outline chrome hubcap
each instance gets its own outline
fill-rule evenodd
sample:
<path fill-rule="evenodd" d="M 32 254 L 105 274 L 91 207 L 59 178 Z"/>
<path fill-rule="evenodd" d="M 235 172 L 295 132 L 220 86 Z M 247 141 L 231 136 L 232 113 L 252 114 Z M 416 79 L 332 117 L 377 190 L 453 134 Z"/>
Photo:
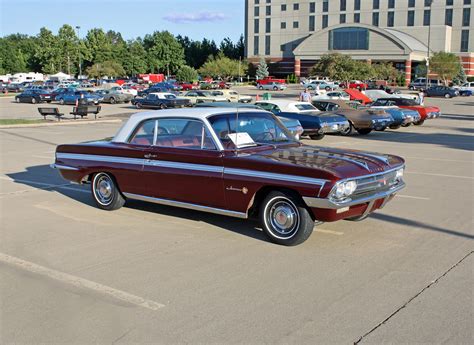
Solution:
<path fill-rule="evenodd" d="M 96 180 L 95 187 L 95 193 L 96 197 L 101 204 L 106 205 L 111 203 L 113 196 L 113 183 L 110 177 L 106 175 L 102 174 L 102 175 L 98 176 Z"/>
<path fill-rule="evenodd" d="M 271 207 L 268 214 L 270 222 L 274 231 L 276 231 L 278 235 L 285 237 L 290 236 L 297 229 L 298 223 L 298 216 L 297 211 L 293 205 L 288 202 L 284 201 L 277 201 Z"/>

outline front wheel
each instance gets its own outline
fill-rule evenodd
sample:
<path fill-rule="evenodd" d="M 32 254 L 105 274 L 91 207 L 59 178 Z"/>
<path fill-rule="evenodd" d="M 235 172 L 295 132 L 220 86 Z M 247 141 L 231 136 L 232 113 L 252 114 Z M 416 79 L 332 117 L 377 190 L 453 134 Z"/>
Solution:
<path fill-rule="evenodd" d="M 273 89 L 274 91 L 278 91 L 278 87 L 274 86 L 276 87 L 273 87 Z"/>
<path fill-rule="evenodd" d="M 451 98 L 451 95 L 447 93 L 447 94 L 444 95 L 444 97 L 448 99 L 449 98 Z"/>
<path fill-rule="evenodd" d="M 421 126 L 424 122 L 424 120 L 419 120 L 421 121 L 414 122 L 414 125 Z"/>
<path fill-rule="evenodd" d="M 265 89 L 262 87 L 264 86 L 262 86 L 257 87 L 261 90 Z"/>
<path fill-rule="evenodd" d="M 319 134 L 318 132 L 318 134 L 314 134 L 309 136 L 312 140 L 320 140 L 324 138 L 325 134 L 323 133 Z"/>
<path fill-rule="evenodd" d="M 98 207 L 105 210 L 116 210 L 120 208 L 125 204 L 125 200 L 119 190 L 112 176 L 106 173 L 102 172 L 94 175 L 94 177 L 91 185 L 92 193 L 94 199 Z"/>
<path fill-rule="evenodd" d="M 60 99 L 59 103 L 60 105 L 64 105 L 65 103 L 64 99 Z"/>
<path fill-rule="evenodd" d="M 17 97 L 16 96 L 15 101 L 16 103 L 20 103 L 20 99 Z"/>
<path fill-rule="evenodd" d="M 360 129 L 357 129 L 357 132 L 361 135 L 366 135 L 372 132 L 372 129 L 370 128 L 364 128 Z"/>
<path fill-rule="evenodd" d="M 389 128 L 393 130 L 399 129 L 401 126 L 402 125 L 390 125 Z"/>
<path fill-rule="evenodd" d="M 115 98 L 111 97 L 113 98 L 110 98 L 110 104 L 115 104 L 116 102 Z"/>
<path fill-rule="evenodd" d="M 277 191 L 268 194 L 264 200 L 260 208 L 260 220 L 265 234 L 275 243 L 288 246 L 292 246 L 300 244 L 306 241 L 310 236 L 313 231 L 314 225 L 314 221 L 309 212 L 304 206 L 301 201 L 289 194 Z"/>
<path fill-rule="evenodd" d="M 32 104 L 36 104 L 37 102 L 38 101 L 34 98 L 32 98 L 31 101 Z"/>
<path fill-rule="evenodd" d="M 351 134 L 353 130 L 353 126 L 351 122 L 348 127 L 344 129 L 340 132 L 341 135 L 346 136 Z"/>

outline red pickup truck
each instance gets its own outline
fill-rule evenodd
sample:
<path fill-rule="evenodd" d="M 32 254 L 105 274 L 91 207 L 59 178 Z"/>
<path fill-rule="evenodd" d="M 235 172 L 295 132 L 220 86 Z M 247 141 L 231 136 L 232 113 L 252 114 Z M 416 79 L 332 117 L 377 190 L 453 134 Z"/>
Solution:
<path fill-rule="evenodd" d="M 269 84 L 275 82 L 275 83 L 279 83 L 283 84 L 287 82 L 286 81 L 285 79 L 278 79 L 272 76 L 268 76 L 263 79 L 259 80 L 257 80 L 257 85 L 262 85 Z"/>

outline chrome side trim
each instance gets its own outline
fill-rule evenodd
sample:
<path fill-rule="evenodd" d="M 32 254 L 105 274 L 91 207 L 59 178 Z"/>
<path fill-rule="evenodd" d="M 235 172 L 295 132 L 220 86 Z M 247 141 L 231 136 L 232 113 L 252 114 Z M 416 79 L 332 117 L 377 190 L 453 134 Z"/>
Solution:
<path fill-rule="evenodd" d="M 267 179 L 286 181 L 296 182 L 300 183 L 313 184 L 323 187 L 328 180 L 305 177 L 293 175 L 265 172 L 243 169 L 228 168 L 224 168 L 224 174 L 232 175 L 245 176 L 255 177 Z"/>
<path fill-rule="evenodd" d="M 222 174 L 224 170 L 223 167 L 208 165 L 195 164 L 191 163 L 185 163 L 168 161 L 154 160 L 148 160 L 144 162 L 146 166 L 151 166 L 168 168 L 177 169 L 194 170 L 198 171 L 213 172 Z"/>
<path fill-rule="evenodd" d="M 330 199 L 322 198 L 307 197 L 303 197 L 304 202 L 310 207 L 328 209 L 339 209 L 345 207 L 367 203 L 379 199 L 386 198 L 399 191 L 405 187 L 405 183 L 401 182 L 401 183 L 390 189 L 386 191 L 376 193 L 366 196 L 361 197 L 354 199 L 349 199 L 339 202 Z"/>
<path fill-rule="evenodd" d="M 205 206 L 189 203 L 182 202 L 166 199 L 157 198 L 135 194 L 129 193 L 123 193 L 126 198 L 148 202 L 159 204 L 163 205 L 172 206 L 194 210 L 206 212 L 216 214 L 235 217 L 243 219 L 247 219 L 248 217 L 246 213 L 244 213 L 222 209 Z"/>
<path fill-rule="evenodd" d="M 71 170 L 75 171 L 80 170 L 77 168 L 65 165 L 57 164 L 50 164 L 50 167 L 53 169 L 67 170 Z"/>
<path fill-rule="evenodd" d="M 56 154 L 57 159 L 66 159 L 79 160 L 96 161 L 100 162 L 119 163 L 138 165 L 144 165 L 145 159 L 137 158 L 131 158 L 116 156 L 104 156 L 98 155 L 82 154 L 60 153 Z"/>

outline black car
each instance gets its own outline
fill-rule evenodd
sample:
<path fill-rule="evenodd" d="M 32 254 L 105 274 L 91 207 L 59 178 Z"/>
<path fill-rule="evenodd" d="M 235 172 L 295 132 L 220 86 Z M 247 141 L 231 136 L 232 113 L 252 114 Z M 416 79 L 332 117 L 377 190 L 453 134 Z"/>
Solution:
<path fill-rule="evenodd" d="M 427 96 L 432 97 L 441 97 L 450 98 L 454 97 L 459 96 L 459 91 L 451 87 L 445 86 L 433 86 L 428 88 L 425 92 Z"/>
<path fill-rule="evenodd" d="M 18 103 L 34 103 L 32 104 L 46 102 L 50 103 L 53 99 L 52 98 L 51 93 L 48 92 L 43 90 L 36 89 L 32 89 L 30 90 L 26 90 L 15 97 L 15 101 Z"/>
<path fill-rule="evenodd" d="M 171 89 L 166 87 L 160 86 L 152 86 L 147 89 L 140 91 L 138 91 L 137 96 L 140 97 L 145 97 L 149 94 L 152 93 L 161 93 L 163 92 L 177 94 Z"/>
<path fill-rule="evenodd" d="M 136 98 L 132 100 L 132 104 L 133 104 L 138 108 L 164 109 L 168 108 L 185 107 L 191 106 L 191 103 L 189 99 L 181 98 L 176 97 L 174 94 L 168 93 L 150 93 L 144 98 Z"/>
<path fill-rule="evenodd" d="M 24 89 L 23 85 L 18 83 L 10 83 L 12 84 L 8 84 L 6 87 L 8 91 L 8 92 L 19 93 L 17 92 L 22 92 Z"/>

